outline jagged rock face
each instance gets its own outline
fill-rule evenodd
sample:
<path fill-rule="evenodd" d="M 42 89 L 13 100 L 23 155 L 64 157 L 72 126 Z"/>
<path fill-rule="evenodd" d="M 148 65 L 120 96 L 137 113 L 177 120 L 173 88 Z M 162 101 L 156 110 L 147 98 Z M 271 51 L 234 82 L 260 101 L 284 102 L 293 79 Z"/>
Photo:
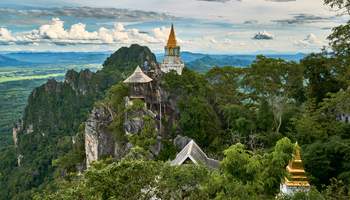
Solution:
<path fill-rule="evenodd" d="M 62 84 L 58 82 L 54 79 L 49 79 L 45 85 L 44 86 L 46 92 L 51 93 L 58 93 L 62 91 Z"/>
<path fill-rule="evenodd" d="M 73 70 L 71 70 L 67 71 L 65 78 L 65 83 L 69 84 L 75 92 L 85 95 L 89 92 L 92 92 L 96 90 L 91 83 L 94 75 L 96 75 L 88 69 L 86 69 L 79 72 L 79 73 Z"/>
<path fill-rule="evenodd" d="M 144 123 L 142 118 L 138 117 L 134 117 L 136 118 L 129 118 L 125 120 L 124 125 L 124 129 L 127 135 L 128 134 L 137 134 L 140 130 L 141 132 Z"/>
<path fill-rule="evenodd" d="M 162 140 L 161 142 L 162 138 L 159 136 L 157 138 L 156 144 L 151 147 L 150 150 L 154 156 L 155 155 L 158 156 L 161 151 L 163 147 Z"/>
<path fill-rule="evenodd" d="M 85 117 L 82 113 L 86 107 L 90 107 L 94 100 L 91 96 L 83 96 L 76 93 L 70 85 L 66 83 L 58 82 L 54 79 L 50 79 L 43 85 L 33 90 L 28 99 L 28 103 L 25 109 L 23 120 L 23 130 L 28 133 L 37 132 L 52 133 L 63 132 L 69 132 L 69 130 L 76 130 L 81 122 Z"/>
<path fill-rule="evenodd" d="M 128 142 L 129 143 L 123 144 L 125 143 L 115 142 L 115 147 L 114 156 L 116 159 L 120 159 L 124 157 L 130 150 L 133 146 L 132 144 Z"/>
<path fill-rule="evenodd" d="M 92 162 L 101 158 L 102 156 L 113 155 L 115 150 L 114 147 L 115 143 L 112 135 L 107 129 L 108 124 L 110 124 L 112 120 L 112 116 L 108 112 L 107 110 L 101 107 L 97 108 L 95 107 L 92 111 L 86 123 L 85 128 L 85 146 L 86 156 L 87 168 Z"/>

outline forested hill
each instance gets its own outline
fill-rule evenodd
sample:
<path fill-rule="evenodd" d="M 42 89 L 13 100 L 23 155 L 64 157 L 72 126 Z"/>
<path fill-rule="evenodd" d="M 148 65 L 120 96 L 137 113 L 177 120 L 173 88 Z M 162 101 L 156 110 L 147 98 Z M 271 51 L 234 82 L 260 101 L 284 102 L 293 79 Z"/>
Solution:
<path fill-rule="evenodd" d="M 55 168 L 53 164 L 53 160 L 68 153 L 72 148 L 72 141 L 78 132 L 80 124 L 85 121 L 95 101 L 102 98 L 109 87 L 123 79 L 131 72 L 136 65 L 141 65 L 146 61 L 151 64 L 156 64 L 155 57 L 148 48 L 137 45 L 133 45 L 127 48 L 125 47 L 120 49 L 107 58 L 103 65 L 103 69 L 94 73 L 88 70 L 78 72 L 71 70 L 66 73 L 64 82 L 59 82 L 53 79 L 49 80 L 43 85 L 33 90 L 29 97 L 22 121 L 17 124 L 19 128 L 17 137 L 18 143 L 16 149 L 12 146 L 2 150 L 0 154 L 0 199 L 30 199 L 34 191 L 38 190 L 41 186 L 49 183 L 54 177 Z M 83 159 L 80 155 L 76 155 L 76 160 Z"/>

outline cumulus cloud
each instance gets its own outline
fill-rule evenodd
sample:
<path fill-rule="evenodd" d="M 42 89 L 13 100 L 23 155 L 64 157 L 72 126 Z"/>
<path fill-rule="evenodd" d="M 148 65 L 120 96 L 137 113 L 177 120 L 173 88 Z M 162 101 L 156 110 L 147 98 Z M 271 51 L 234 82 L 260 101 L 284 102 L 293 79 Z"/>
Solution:
<path fill-rule="evenodd" d="M 153 29 L 153 33 L 155 36 L 155 37 L 164 42 L 166 42 L 169 36 L 170 30 L 170 28 L 162 27 L 158 28 Z"/>
<path fill-rule="evenodd" d="M 311 33 L 307 35 L 305 39 L 297 41 L 294 42 L 295 45 L 301 47 L 306 48 L 313 47 L 318 48 L 323 46 L 326 45 L 324 41 L 318 38 L 315 34 Z"/>
<path fill-rule="evenodd" d="M 170 29 L 164 27 L 152 29 L 152 34 L 145 33 L 137 29 L 126 29 L 122 23 L 116 23 L 113 28 L 100 27 L 97 31 L 88 31 L 85 24 L 81 23 L 74 24 L 69 28 L 65 30 L 64 22 L 58 18 L 53 18 L 49 23 L 41 26 L 37 29 L 33 30 L 30 32 L 19 33 L 14 36 L 7 28 L 0 28 L 0 44 L 25 44 L 29 43 L 33 44 L 44 43 L 52 43 L 60 45 L 87 44 L 125 44 L 138 43 L 143 44 L 164 43 L 169 35 Z"/>
<path fill-rule="evenodd" d="M 15 38 L 14 38 L 9 30 L 5 28 L 0 28 L 0 43 L 4 43 L 13 42 L 15 41 Z"/>
<path fill-rule="evenodd" d="M 272 40 L 274 37 L 272 34 L 265 31 L 260 32 L 256 33 L 252 39 L 259 40 Z"/>

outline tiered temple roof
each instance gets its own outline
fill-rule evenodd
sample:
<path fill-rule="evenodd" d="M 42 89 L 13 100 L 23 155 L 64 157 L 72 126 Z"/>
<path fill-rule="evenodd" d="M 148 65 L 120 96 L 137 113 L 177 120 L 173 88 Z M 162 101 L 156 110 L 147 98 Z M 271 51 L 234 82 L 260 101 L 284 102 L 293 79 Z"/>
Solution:
<path fill-rule="evenodd" d="M 287 167 L 286 166 L 287 171 L 290 175 L 289 177 L 285 177 L 285 181 L 284 184 L 289 187 L 306 187 L 306 188 L 310 187 L 310 185 L 303 166 L 303 162 L 301 158 L 300 150 L 300 146 L 296 143 L 295 146 L 292 160 L 289 163 Z"/>
<path fill-rule="evenodd" d="M 218 168 L 219 166 L 219 161 L 209 158 L 207 156 L 201 149 L 194 141 L 195 140 L 191 140 L 177 155 L 175 159 L 172 162 L 171 160 L 171 165 L 181 165 L 185 163 L 186 161 L 190 161 L 195 164 L 203 164 L 210 168 Z"/>
<path fill-rule="evenodd" d="M 145 74 L 143 72 L 139 66 L 137 66 L 137 67 L 133 73 L 133 74 L 129 76 L 126 80 L 122 81 L 125 83 L 148 83 L 152 81 L 152 78 L 149 77 Z"/>

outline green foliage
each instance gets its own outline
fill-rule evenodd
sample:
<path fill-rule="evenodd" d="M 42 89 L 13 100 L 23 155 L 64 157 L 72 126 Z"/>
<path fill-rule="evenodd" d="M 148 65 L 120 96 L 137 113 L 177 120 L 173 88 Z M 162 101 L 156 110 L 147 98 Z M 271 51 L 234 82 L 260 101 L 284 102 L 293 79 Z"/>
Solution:
<path fill-rule="evenodd" d="M 263 56 L 257 56 L 256 60 L 251 66 L 248 70 L 247 75 L 245 79 L 245 83 L 249 89 L 252 93 L 253 98 L 261 97 L 268 98 L 272 96 L 285 96 L 301 102 L 303 101 L 303 67 L 293 62 L 289 62 L 279 59 L 267 58 Z"/>
<path fill-rule="evenodd" d="M 144 155 L 145 151 L 141 148 L 137 148 L 131 153 L 135 156 L 129 156 L 117 162 L 109 160 L 96 162 L 82 175 L 68 180 L 57 179 L 54 187 L 55 191 L 47 191 L 43 194 L 37 192 L 34 199 L 129 199 L 149 199 L 152 197 L 163 199 L 215 199 L 219 200 L 230 199 L 274 199 L 278 192 L 275 186 L 285 174 L 283 173 L 285 166 L 290 158 L 294 146 L 288 138 L 279 140 L 271 153 L 253 152 L 245 149 L 244 145 L 240 144 L 233 145 L 225 151 L 225 157 L 221 164 L 221 170 L 209 170 L 205 166 L 190 164 L 186 164 L 179 166 L 171 166 L 167 163 L 145 159 Z M 297 200 L 302 199 L 309 200 L 324 199 L 324 197 L 343 197 L 348 191 L 344 185 L 340 182 L 334 182 L 327 188 L 322 195 L 313 187 L 309 193 L 297 193 L 293 196 L 278 197 L 278 199 L 293 199 Z"/>
<path fill-rule="evenodd" d="M 186 67 L 183 71 L 181 76 L 176 73 L 177 72 L 172 72 L 165 74 L 162 80 L 162 87 L 168 91 L 172 94 L 177 96 L 180 97 L 189 95 L 194 96 L 208 96 L 209 94 L 209 89 L 207 84 L 207 80 L 205 80 L 204 76 L 193 71 L 189 70 Z"/>
<path fill-rule="evenodd" d="M 264 191 L 269 194 L 275 194 L 278 192 L 278 188 L 284 176 L 287 176 L 285 168 L 289 161 L 292 157 L 292 153 L 294 149 L 294 146 L 288 138 L 281 138 L 276 144 L 273 151 L 269 154 L 265 155 L 265 159 L 266 159 L 264 164 L 265 166 L 263 173 Z"/>
<path fill-rule="evenodd" d="M 189 137 L 193 139 L 198 142 L 201 146 L 205 147 L 209 147 L 215 150 L 218 144 L 214 143 L 221 138 L 222 134 L 220 121 L 217 115 L 213 109 L 210 105 L 205 99 L 198 97 L 189 97 L 179 102 L 180 117 L 179 122 L 180 127 L 184 135 Z"/>
<path fill-rule="evenodd" d="M 350 189 L 349 185 L 345 185 L 341 180 L 338 180 L 332 177 L 330 185 L 329 184 L 323 192 L 324 197 L 328 200 L 342 200 L 349 199 L 350 197 Z"/>
<path fill-rule="evenodd" d="M 176 166 L 170 166 L 166 164 L 162 169 L 160 173 L 159 180 L 157 187 L 157 191 L 156 193 L 158 198 L 163 199 L 203 199 L 203 194 L 201 194 L 199 184 L 203 183 L 208 181 L 208 170 L 203 166 L 199 166 L 188 164 L 190 165 Z"/>
<path fill-rule="evenodd" d="M 129 136 L 129 139 L 131 143 L 135 146 L 138 146 L 146 150 L 149 150 L 156 142 L 157 136 L 155 120 L 148 116 L 144 116 L 143 121 L 143 127 L 140 131 L 139 133 Z"/>
<path fill-rule="evenodd" d="M 277 200 L 323 200 L 327 199 L 319 192 L 313 187 L 307 192 L 297 192 L 293 195 L 285 195 L 283 196 L 281 195 L 277 197 Z"/>
<path fill-rule="evenodd" d="M 85 164 L 85 141 L 84 134 L 85 124 L 81 124 L 79 128 L 78 133 L 71 139 L 75 141 L 72 145 L 72 149 L 66 154 L 62 156 L 57 159 L 52 161 L 52 165 L 57 168 L 56 171 L 56 176 L 64 176 L 68 173 L 76 172 L 77 168 L 77 165 L 82 165 L 82 163 Z"/>
<path fill-rule="evenodd" d="M 305 78 L 308 83 L 307 92 L 310 99 L 315 99 L 317 104 L 325 98 L 328 93 L 333 92 L 337 92 L 343 85 L 338 80 L 338 73 L 339 71 L 334 58 L 330 58 L 325 55 L 321 53 L 322 54 L 311 54 L 302 60 L 301 63 L 304 67 L 305 73 Z"/>
<path fill-rule="evenodd" d="M 213 67 L 209 72 L 205 74 L 205 76 L 210 85 L 211 91 L 212 92 L 211 97 L 211 101 L 213 101 L 215 105 L 238 104 L 239 104 L 244 95 L 240 90 L 245 71 L 245 69 L 229 67 L 223 67 L 221 68 L 217 67 Z"/>
<path fill-rule="evenodd" d="M 139 99 L 135 99 L 137 100 L 132 100 L 132 105 L 127 106 L 126 108 L 126 112 L 135 112 L 142 111 L 145 107 L 145 102 Z"/>
<path fill-rule="evenodd" d="M 259 154 L 254 154 L 252 151 L 246 150 L 243 144 L 238 143 L 232 146 L 224 151 L 225 158 L 221 162 L 222 167 L 225 173 L 236 178 L 240 181 L 244 183 L 250 183 L 260 179 L 258 176 L 262 169 L 262 162 L 261 164 L 262 159 Z"/>
<path fill-rule="evenodd" d="M 162 143 L 163 147 L 156 159 L 158 160 L 165 161 L 171 160 L 175 159 L 176 153 L 180 150 L 178 149 L 177 149 L 171 141 L 166 140 L 162 140 Z"/>

